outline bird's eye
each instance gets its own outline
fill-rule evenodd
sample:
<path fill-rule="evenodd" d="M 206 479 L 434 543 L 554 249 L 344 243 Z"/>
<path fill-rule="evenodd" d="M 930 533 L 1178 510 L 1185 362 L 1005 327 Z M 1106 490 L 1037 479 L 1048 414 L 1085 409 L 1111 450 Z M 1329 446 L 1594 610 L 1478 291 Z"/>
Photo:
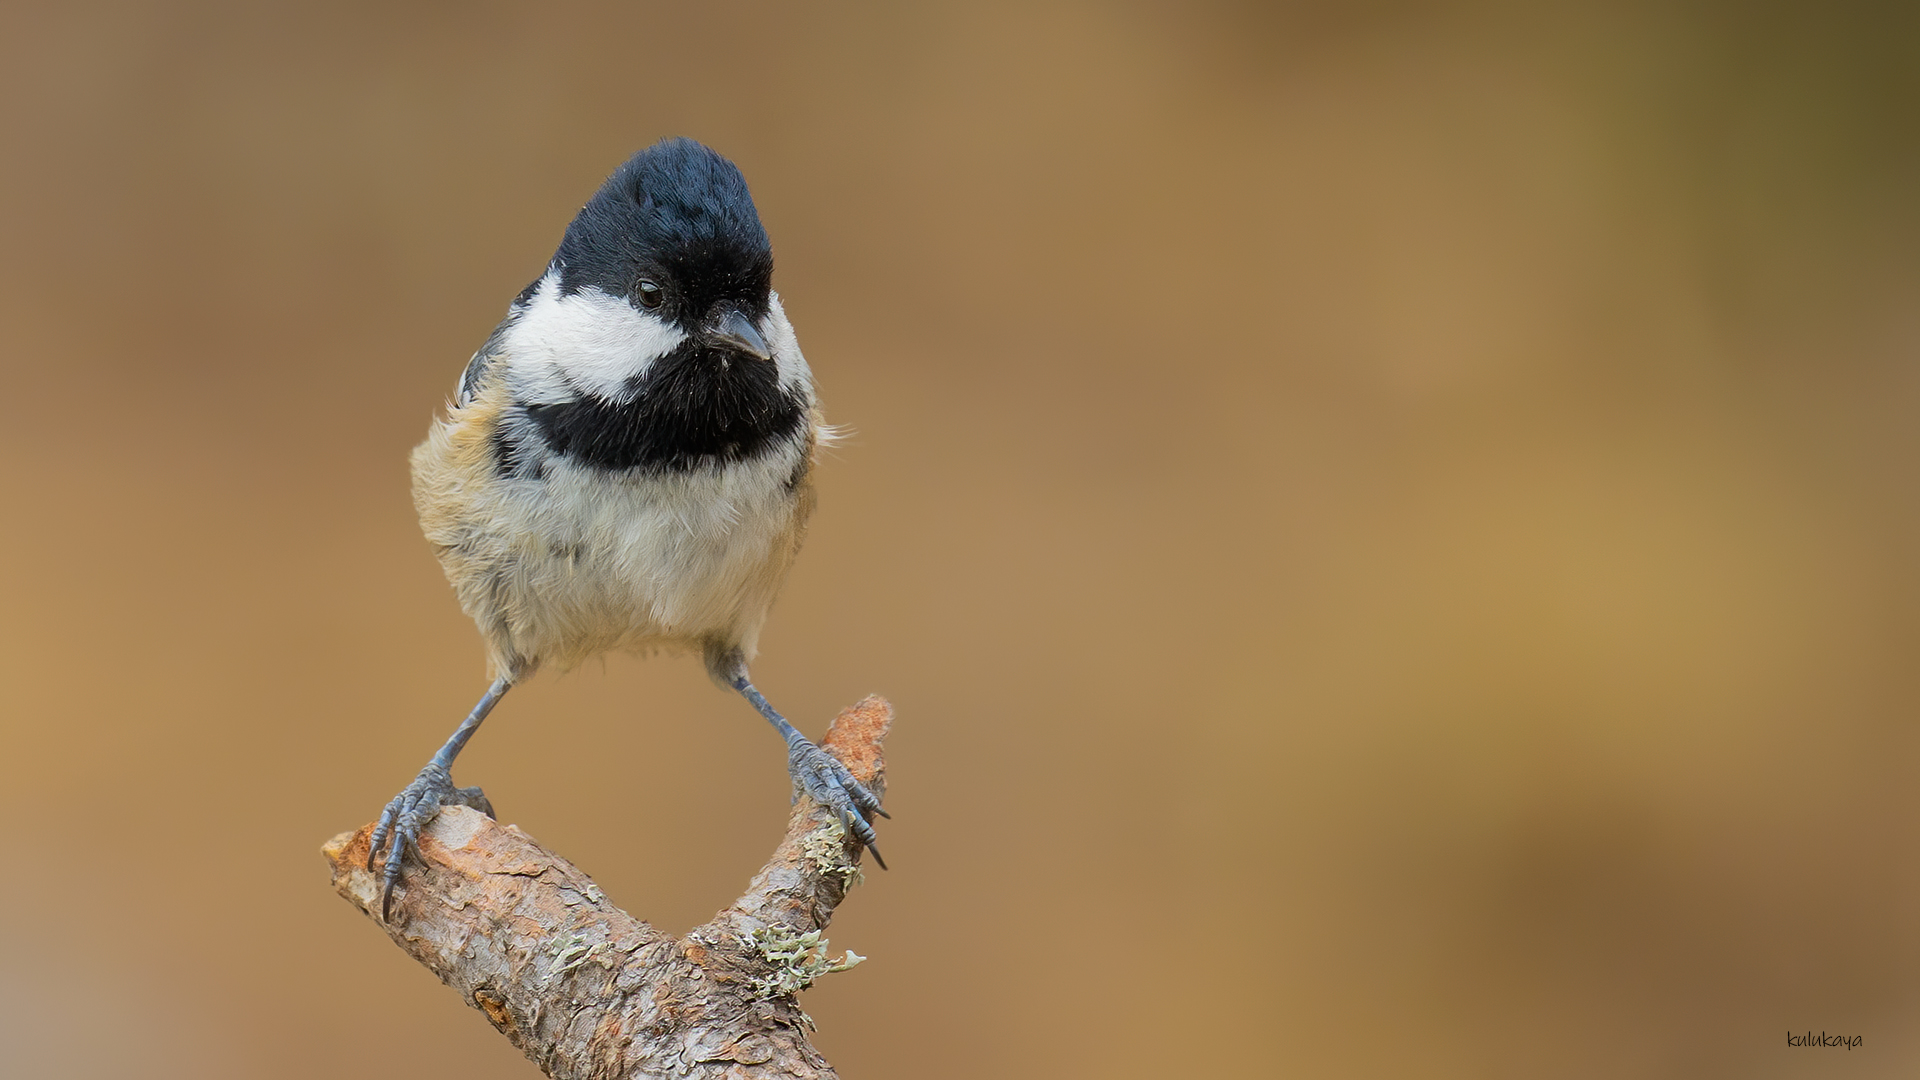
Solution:
<path fill-rule="evenodd" d="M 640 305 L 644 308 L 650 310 L 659 308 L 664 299 L 664 290 L 653 281 L 643 280 L 638 283 L 637 294 Z"/>

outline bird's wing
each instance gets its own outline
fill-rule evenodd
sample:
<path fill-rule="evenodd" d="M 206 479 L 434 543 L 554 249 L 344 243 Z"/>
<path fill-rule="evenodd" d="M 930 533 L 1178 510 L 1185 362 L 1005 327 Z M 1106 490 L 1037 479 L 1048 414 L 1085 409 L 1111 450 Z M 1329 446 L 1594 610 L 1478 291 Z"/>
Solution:
<path fill-rule="evenodd" d="M 517 319 L 519 312 L 517 306 L 493 331 L 471 358 L 463 373 L 458 385 L 455 403 L 462 408 L 470 404 L 482 385 L 504 354 L 504 343 L 507 332 Z"/>

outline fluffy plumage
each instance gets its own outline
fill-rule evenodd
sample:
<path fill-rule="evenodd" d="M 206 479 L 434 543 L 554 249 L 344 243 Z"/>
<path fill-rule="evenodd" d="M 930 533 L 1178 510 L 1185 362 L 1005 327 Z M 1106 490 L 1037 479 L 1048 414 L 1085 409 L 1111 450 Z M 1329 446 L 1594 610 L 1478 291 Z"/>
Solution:
<path fill-rule="evenodd" d="M 608 179 L 572 222 L 544 273 L 521 293 L 463 372 L 453 403 L 412 456 L 414 498 L 425 533 L 486 644 L 496 681 L 464 724 L 384 813 L 371 846 L 376 854 L 390 831 L 396 840 L 385 871 L 389 892 L 399 875 L 401 856 L 441 805 L 458 802 L 490 808 L 477 788 L 453 788 L 451 762 L 500 696 L 542 666 L 562 669 L 610 650 L 698 649 L 715 681 L 742 693 L 786 739 L 794 783 L 831 807 L 870 848 L 878 801 L 777 713 L 746 677 L 762 625 L 800 545 L 815 500 L 810 474 L 815 450 L 827 434 L 806 362 L 771 282 L 772 252 L 739 170 L 695 142 L 667 139 L 634 156 Z"/>
<path fill-rule="evenodd" d="M 637 384 L 620 397 L 602 394 L 567 373 L 567 365 L 535 347 L 516 352 L 515 327 L 498 337 L 497 356 L 413 455 L 414 496 L 424 529 L 467 613 L 480 626 L 495 674 L 515 683 L 541 666 L 567 667 L 612 649 L 698 648 L 713 659 L 734 650 L 751 661 L 766 613 L 797 552 L 815 499 L 809 472 L 823 425 L 797 345 L 776 300 L 767 317 L 773 362 L 792 372 L 771 407 L 762 393 L 730 391 L 722 366 L 765 365 L 758 359 L 693 356 L 688 366 L 707 366 L 674 380 L 660 377 L 660 357 L 636 359 L 624 381 Z M 584 412 L 576 431 L 541 423 L 534 409 L 571 406 Z M 537 290 L 531 306 L 553 302 Z"/>
<path fill-rule="evenodd" d="M 722 657 L 751 659 L 768 609 L 798 549 L 814 500 L 808 473 L 823 424 L 805 359 L 771 284 L 772 253 L 739 171 L 718 155 L 688 140 L 669 140 L 637 155 L 609 178 L 570 226 L 546 272 L 520 295 L 464 373 L 454 406 L 413 455 L 414 496 L 425 529 L 466 611 L 485 637 L 494 673 L 514 683 L 544 665 L 565 668 L 609 650 L 698 647 L 723 680 Z M 713 335 L 729 315 L 752 323 L 770 355 L 758 358 Z M 642 281 L 660 290 L 656 307 L 641 306 Z"/>

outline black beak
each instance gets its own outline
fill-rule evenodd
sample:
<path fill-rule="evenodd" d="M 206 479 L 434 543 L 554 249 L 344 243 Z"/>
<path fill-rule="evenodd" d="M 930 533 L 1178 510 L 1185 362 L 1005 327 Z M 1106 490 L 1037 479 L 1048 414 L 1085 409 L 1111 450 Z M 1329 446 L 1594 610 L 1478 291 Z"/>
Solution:
<path fill-rule="evenodd" d="M 707 330 L 705 336 L 711 340 L 726 345 L 764 361 L 772 358 L 769 346 L 750 320 L 736 308 L 728 305 Z"/>

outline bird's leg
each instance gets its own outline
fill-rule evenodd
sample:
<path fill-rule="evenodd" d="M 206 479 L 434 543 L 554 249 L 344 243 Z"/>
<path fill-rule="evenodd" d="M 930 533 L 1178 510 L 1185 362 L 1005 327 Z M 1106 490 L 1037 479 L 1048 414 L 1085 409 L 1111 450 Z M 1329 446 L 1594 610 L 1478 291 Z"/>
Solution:
<path fill-rule="evenodd" d="M 844 764 L 809 740 L 773 708 L 764 696 L 749 682 L 742 664 L 728 680 L 782 736 L 788 745 L 789 770 L 797 792 L 802 789 L 817 802 L 833 810 L 842 823 L 871 853 L 881 869 L 887 868 L 876 845 L 877 837 L 870 823 L 871 814 L 890 817 L 880 805 L 880 800 L 854 778 Z"/>
<path fill-rule="evenodd" d="M 367 866 L 369 871 L 389 835 L 393 846 L 385 861 L 381 919 L 388 917 L 392 892 L 408 852 L 418 853 L 418 841 L 423 831 L 444 805 L 462 805 L 478 809 L 492 818 L 495 811 L 479 786 L 457 788 L 451 782 L 450 769 L 454 760 L 494 706 L 513 684 L 504 676 L 493 683 L 466 718 L 411 783 L 387 804 L 370 838 Z"/>

